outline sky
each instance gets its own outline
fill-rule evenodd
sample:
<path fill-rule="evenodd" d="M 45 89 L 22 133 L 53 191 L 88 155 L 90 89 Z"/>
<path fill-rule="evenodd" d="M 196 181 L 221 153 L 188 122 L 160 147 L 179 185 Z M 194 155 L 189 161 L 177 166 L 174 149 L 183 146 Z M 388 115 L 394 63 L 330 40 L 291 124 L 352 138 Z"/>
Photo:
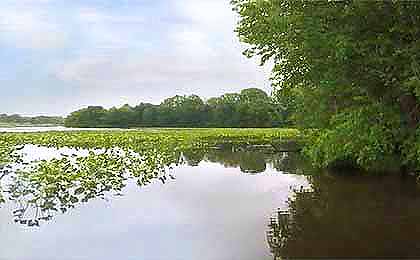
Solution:
<path fill-rule="evenodd" d="M 66 115 L 73 111 L 89 105 L 101 105 L 107 108 L 126 104 L 135 105 L 141 102 L 160 103 L 164 99 L 178 94 L 183 95 L 197 94 L 205 99 L 251 87 L 258 87 L 270 93 L 269 68 L 259 66 L 257 59 L 247 59 L 241 52 L 247 47 L 239 41 L 234 30 L 238 19 L 232 10 L 228 0 L 9 0 L 0 0 L 0 86 L 1 92 L 0 113 L 30 115 Z"/>

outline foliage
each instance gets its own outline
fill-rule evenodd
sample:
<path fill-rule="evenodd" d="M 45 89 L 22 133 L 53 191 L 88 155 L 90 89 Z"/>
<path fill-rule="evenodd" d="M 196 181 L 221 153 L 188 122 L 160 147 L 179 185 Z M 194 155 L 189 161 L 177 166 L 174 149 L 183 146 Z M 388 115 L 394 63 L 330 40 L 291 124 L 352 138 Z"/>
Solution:
<path fill-rule="evenodd" d="M 0 114 L 0 126 L 1 124 L 10 125 L 61 125 L 64 123 L 64 119 L 61 117 L 42 116 L 30 117 L 26 117 L 15 114 L 14 115 Z"/>
<path fill-rule="evenodd" d="M 97 106 L 90 106 L 87 108 L 85 108 L 74 112 L 69 116 L 65 119 L 65 126 L 69 127 L 70 126 L 75 126 L 83 128 L 86 127 L 99 127 L 105 124 L 105 117 L 107 113 L 107 112 L 103 107 Z M 110 111 L 110 116 L 112 116 L 112 111 Z"/>
<path fill-rule="evenodd" d="M 375 164 L 379 164 L 392 155 L 398 156 L 409 168 L 420 168 L 416 155 L 416 149 L 409 149 L 410 144 L 419 142 L 416 134 L 420 120 L 420 45 L 418 41 L 420 34 L 420 1 L 374 1 L 352 0 L 329 1 L 285 0 L 232 0 L 233 6 L 240 16 L 237 32 L 241 40 L 250 46 L 245 52 L 248 57 L 257 56 L 261 58 L 262 63 L 274 62 L 273 77 L 278 102 L 284 106 L 287 113 L 293 113 L 293 120 L 302 128 L 320 130 L 306 149 L 308 154 L 318 166 L 327 166 L 333 164 L 338 160 L 347 160 L 369 170 Z"/>
<path fill-rule="evenodd" d="M 65 120 L 65 125 L 69 127 L 117 127 L 121 128 L 150 126 L 153 127 L 268 127 L 284 125 L 285 119 L 284 114 L 280 106 L 275 103 L 263 90 L 253 88 L 243 90 L 239 93 L 229 93 L 216 98 L 212 98 L 205 102 L 198 95 L 182 96 L 178 95 L 164 100 L 160 105 L 142 103 L 135 107 L 125 105 L 120 108 L 112 108 L 107 110 L 102 107 L 92 106 L 73 112 Z"/>
<path fill-rule="evenodd" d="M 267 145 L 299 139 L 300 135 L 298 131 L 293 129 L 150 129 L 146 130 L 118 131 L 45 132 L 41 133 L 0 133 L 0 175 L 0 205 L 7 200 L 16 202 L 17 208 L 14 212 L 16 222 L 31 226 L 38 226 L 43 221 L 50 220 L 56 211 L 64 212 L 82 203 L 87 202 L 95 198 L 104 198 L 111 195 L 120 195 L 130 179 L 140 186 L 144 186 L 155 180 L 159 180 L 164 183 L 173 177 L 168 170 L 179 163 L 186 162 L 191 165 L 197 165 L 204 157 L 205 152 L 213 147 L 225 146 L 234 147 L 245 147 L 251 145 Z M 26 161 L 21 151 L 27 145 L 55 148 L 68 148 L 51 160 L 33 161 Z M 265 166 L 264 159 L 252 163 L 248 153 L 242 153 L 240 164 L 247 171 L 261 171 Z"/>

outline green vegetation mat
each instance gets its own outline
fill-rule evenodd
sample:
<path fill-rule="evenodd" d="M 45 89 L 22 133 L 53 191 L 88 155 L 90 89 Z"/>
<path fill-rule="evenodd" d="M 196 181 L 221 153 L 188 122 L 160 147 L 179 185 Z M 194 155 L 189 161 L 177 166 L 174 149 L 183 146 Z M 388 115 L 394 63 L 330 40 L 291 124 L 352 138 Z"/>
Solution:
<path fill-rule="evenodd" d="M 127 131 L 90 131 L 68 132 L 20 133 L 0 133 L 0 205 L 8 199 L 22 206 L 14 212 L 16 221 L 30 226 L 39 225 L 40 221 L 49 220 L 53 215 L 54 210 L 64 212 L 82 202 L 86 202 L 97 197 L 103 197 L 109 194 L 118 194 L 127 184 L 128 179 L 134 180 L 139 186 L 146 185 L 156 179 L 164 182 L 169 178 L 173 178 L 168 169 L 175 165 L 183 163 L 183 156 L 215 147 L 227 145 L 231 147 L 255 145 L 270 145 L 274 147 L 279 144 L 292 141 L 299 141 L 301 137 L 299 131 L 292 129 L 142 129 Z M 28 149 L 38 149 L 35 147 L 64 148 L 51 160 L 27 161 L 22 150 L 26 145 L 32 145 L 37 146 Z M 28 209 L 32 209 L 37 214 L 28 216 Z"/>

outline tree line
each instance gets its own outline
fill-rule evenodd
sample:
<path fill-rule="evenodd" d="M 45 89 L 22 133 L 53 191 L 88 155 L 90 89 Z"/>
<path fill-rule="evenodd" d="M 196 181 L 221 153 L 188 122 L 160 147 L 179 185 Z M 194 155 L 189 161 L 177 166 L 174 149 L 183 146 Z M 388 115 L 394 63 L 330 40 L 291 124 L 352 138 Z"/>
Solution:
<path fill-rule="evenodd" d="M 16 114 L 10 115 L 4 114 L 0 114 L 0 124 L 13 125 L 62 125 L 64 122 L 64 118 L 60 117 L 48 116 L 43 116 L 27 117 Z"/>
<path fill-rule="evenodd" d="M 81 127 L 85 128 L 94 127 L 116 127 L 120 128 L 139 127 L 274 127 L 286 124 L 286 115 L 284 110 L 276 103 L 274 99 L 261 90 L 256 88 L 250 88 L 241 91 L 240 93 L 231 93 L 225 94 L 219 97 L 211 98 L 205 101 L 197 95 L 181 96 L 177 95 L 166 99 L 158 105 L 147 103 L 141 103 L 134 107 L 127 104 L 119 108 L 114 107 L 107 110 L 101 106 L 90 106 L 71 113 L 65 120 L 65 127 Z"/>

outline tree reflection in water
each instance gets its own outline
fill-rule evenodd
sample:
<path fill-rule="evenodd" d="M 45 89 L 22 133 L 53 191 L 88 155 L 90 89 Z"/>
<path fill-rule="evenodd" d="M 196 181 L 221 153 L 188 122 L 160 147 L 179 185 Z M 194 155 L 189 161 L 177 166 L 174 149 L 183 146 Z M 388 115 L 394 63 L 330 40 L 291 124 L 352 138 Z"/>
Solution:
<path fill-rule="evenodd" d="M 358 176 L 360 175 L 344 174 L 323 174 L 315 175 L 310 178 L 312 190 L 295 190 L 295 196 L 288 201 L 288 211 L 279 210 L 269 223 L 267 234 L 267 242 L 275 259 L 299 258 L 352 257 L 356 258 L 365 257 L 399 258 L 403 257 L 420 258 L 420 245 L 417 238 L 420 233 L 420 193 L 418 185 L 412 180 L 403 180 L 398 176 Z"/>
<path fill-rule="evenodd" d="M 84 157 L 73 154 L 61 154 L 57 159 L 27 162 L 19 158 L 13 170 L 5 164 L 1 173 L 0 198 L 0 205 L 6 201 L 13 202 L 14 208 L 13 215 L 16 223 L 32 227 L 39 226 L 44 221 L 49 221 L 58 213 L 65 213 L 69 210 L 97 198 L 104 199 L 123 195 L 123 191 L 129 182 L 136 182 L 138 186 L 143 186 L 155 181 L 160 181 L 164 183 L 175 177 L 170 174 L 169 169 L 181 163 L 196 167 L 202 160 L 220 163 L 227 167 L 238 167 L 245 173 L 256 173 L 265 172 L 268 163 L 274 168 L 279 169 L 283 167 L 287 169 L 293 169 L 285 154 L 278 155 L 272 152 L 242 148 L 226 147 L 222 149 L 212 149 L 208 150 L 192 149 L 167 153 L 156 152 L 145 157 L 131 151 L 124 151 L 120 149 L 109 149 L 97 151 L 90 151 Z"/>
<path fill-rule="evenodd" d="M 1 180 L 2 198 L 14 203 L 13 215 L 17 223 L 30 226 L 39 226 L 41 222 L 51 220 L 57 212 L 65 213 L 70 209 L 97 198 L 105 199 L 107 197 L 121 195 L 129 180 L 136 182 L 139 186 L 144 186 L 155 180 L 159 180 L 164 183 L 172 177 L 167 170 L 169 166 L 178 163 L 177 158 L 172 155 L 163 153 L 149 154 L 154 156 L 144 157 L 132 151 L 126 151 L 114 149 L 90 150 L 87 155 L 63 154 L 51 160 L 31 161 L 25 161 L 21 158 L 13 165 L 14 171 L 8 171 Z M 35 147 L 34 153 L 38 152 Z"/>
<path fill-rule="evenodd" d="M 215 149 L 207 152 L 205 159 L 211 162 L 221 163 L 226 167 L 231 167 L 240 168 L 242 172 L 247 173 L 260 173 L 265 171 L 267 167 L 266 162 L 267 158 L 273 154 L 265 154 L 261 151 L 243 150 L 232 151 L 231 149 Z"/>
<path fill-rule="evenodd" d="M 398 175 L 378 176 L 367 176 L 356 172 L 313 174 L 308 177 L 311 184 L 311 189 L 297 188 L 287 203 L 287 208 L 279 209 L 275 216 L 269 220 L 267 235 L 267 242 L 275 259 L 313 257 L 321 258 L 330 257 L 420 257 L 420 245 L 417 241 L 420 233 L 420 189 L 412 179 L 401 179 Z M 216 162 L 228 167 L 235 167 L 248 174 L 256 174 L 270 168 L 289 173 L 307 173 L 306 164 L 293 154 L 242 147 L 227 146 L 222 149 L 191 149 L 166 153 L 157 151 L 149 152 L 147 158 L 135 153 L 113 149 L 89 152 L 86 156 L 63 155 L 56 159 L 31 163 L 17 160 L 20 167 L 10 167 L 6 164 L 1 164 L 0 181 L 0 206 L 7 201 L 14 208 L 13 215 L 17 223 L 33 227 L 50 220 L 57 214 L 66 212 L 82 204 L 98 198 L 102 199 L 123 195 L 124 189 L 129 182 L 134 182 L 141 187 L 157 180 L 164 183 L 174 178 L 168 169 L 180 163 L 196 166 L 202 161 Z"/>
<path fill-rule="evenodd" d="M 271 149 L 254 147 L 233 147 L 225 145 L 222 149 L 216 149 L 208 150 L 204 159 L 207 161 L 219 163 L 228 168 L 232 167 L 239 168 L 245 173 L 261 173 L 265 171 L 267 167 L 275 169 L 280 172 L 290 173 L 294 174 L 303 173 L 303 169 L 307 166 L 307 162 L 304 162 L 297 153 L 277 152 Z"/>

